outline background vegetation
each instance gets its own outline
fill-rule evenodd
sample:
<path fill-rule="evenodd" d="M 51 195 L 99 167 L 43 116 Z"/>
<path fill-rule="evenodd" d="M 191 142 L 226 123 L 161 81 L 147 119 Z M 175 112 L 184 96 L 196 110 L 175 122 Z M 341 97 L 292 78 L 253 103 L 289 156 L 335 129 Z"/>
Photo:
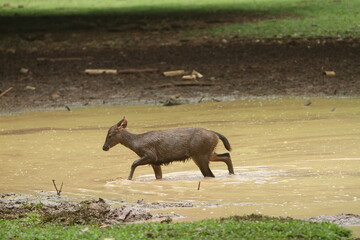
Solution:
<path fill-rule="evenodd" d="M 202 30 L 203 32 L 216 35 L 238 35 L 248 37 L 264 38 L 281 37 L 315 37 L 319 36 L 326 37 L 360 37 L 360 1 L 354 0 L 315 0 L 311 1 L 305 0 L 203 0 L 196 1 L 188 0 L 142 0 L 126 1 L 110 0 L 106 1 L 94 0 L 79 0 L 75 1 L 67 0 L 58 1 L 52 0 L 13 0 L 12 2 L 0 0 L 0 16 L 7 17 L 32 16 L 79 15 L 113 15 L 119 17 L 147 16 L 150 18 L 155 15 L 159 18 L 164 17 L 179 17 L 185 14 L 195 16 L 206 13 L 216 14 L 221 13 L 235 13 L 241 15 L 249 15 L 262 17 L 258 21 L 239 23 L 234 23 Z M 65 28 L 72 25 L 68 24 Z"/>

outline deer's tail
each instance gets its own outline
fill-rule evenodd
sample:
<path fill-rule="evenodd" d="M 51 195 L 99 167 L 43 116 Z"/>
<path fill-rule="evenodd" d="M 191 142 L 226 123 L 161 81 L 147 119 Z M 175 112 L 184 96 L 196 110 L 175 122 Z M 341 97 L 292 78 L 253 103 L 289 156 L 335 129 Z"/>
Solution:
<path fill-rule="evenodd" d="M 221 134 L 217 132 L 213 131 L 219 138 L 223 143 L 225 147 L 228 151 L 231 151 L 231 147 L 229 142 L 226 137 Z"/>

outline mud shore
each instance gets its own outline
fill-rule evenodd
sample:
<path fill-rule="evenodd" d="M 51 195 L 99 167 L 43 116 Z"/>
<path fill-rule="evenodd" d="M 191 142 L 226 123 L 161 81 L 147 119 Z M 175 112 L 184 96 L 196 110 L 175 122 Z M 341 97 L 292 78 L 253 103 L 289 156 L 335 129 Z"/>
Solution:
<path fill-rule="evenodd" d="M 173 213 L 164 213 L 158 214 L 150 213 L 149 210 L 154 209 L 173 209 L 185 207 L 189 208 L 198 207 L 194 204 L 187 202 L 160 202 L 148 203 L 141 199 L 135 203 L 127 203 L 120 201 L 105 200 L 101 198 L 97 200 L 74 201 L 62 196 L 52 195 L 45 195 L 39 196 L 10 193 L 0 194 L 0 219 L 16 219 L 26 217 L 29 212 L 35 212 L 39 214 L 44 222 L 49 222 L 73 225 L 74 224 L 88 224 L 93 223 L 101 225 L 124 224 L 126 223 L 150 221 L 170 222 L 174 219 L 186 217 Z M 354 214 L 340 214 L 335 216 L 323 215 L 312 218 L 302 219 L 302 220 L 314 222 L 328 222 L 343 226 L 356 226 L 360 225 L 360 215 Z"/>

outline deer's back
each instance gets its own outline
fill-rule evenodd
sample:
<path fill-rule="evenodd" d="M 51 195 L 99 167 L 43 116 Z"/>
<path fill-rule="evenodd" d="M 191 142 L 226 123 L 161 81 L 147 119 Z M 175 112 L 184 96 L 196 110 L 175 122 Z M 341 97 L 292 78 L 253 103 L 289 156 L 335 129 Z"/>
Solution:
<path fill-rule="evenodd" d="M 177 128 L 173 129 L 170 129 L 153 131 L 142 134 L 139 135 L 139 139 L 138 143 L 143 149 L 147 153 L 156 155 L 157 161 L 161 164 L 167 163 L 173 161 L 178 161 L 185 160 L 191 157 L 195 154 L 198 154 L 204 152 L 212 152 L 216 145 L 218 141 L 217 136 L 211 131 L 201 128 Z"/>

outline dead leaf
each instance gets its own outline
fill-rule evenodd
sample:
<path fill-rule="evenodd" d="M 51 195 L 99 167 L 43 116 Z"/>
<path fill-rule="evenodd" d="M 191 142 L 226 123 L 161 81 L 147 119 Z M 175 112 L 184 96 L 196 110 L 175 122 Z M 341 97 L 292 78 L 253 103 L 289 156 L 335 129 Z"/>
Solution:
<path fill-rule="evenodd" d="M 111 225 L 108 224 L 103 224 L 98 227 L 100 228 L 106 228 Z"/>

